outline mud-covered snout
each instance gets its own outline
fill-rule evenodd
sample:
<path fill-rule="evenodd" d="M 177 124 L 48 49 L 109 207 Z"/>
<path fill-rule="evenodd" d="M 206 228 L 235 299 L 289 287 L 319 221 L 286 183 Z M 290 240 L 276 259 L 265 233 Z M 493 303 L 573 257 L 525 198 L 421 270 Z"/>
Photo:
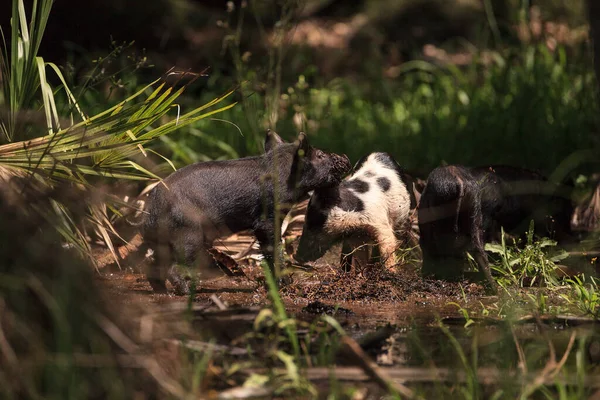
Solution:
<path fill-rule="evenodd" d="M 340 155 L 334 153 L 330 153 L 332 165 L 332 174 L 333 178 L 336 182 L 341 182 L 342 179 L 350 172 L 352 167 L 348 156 L 344 154 Z"/>

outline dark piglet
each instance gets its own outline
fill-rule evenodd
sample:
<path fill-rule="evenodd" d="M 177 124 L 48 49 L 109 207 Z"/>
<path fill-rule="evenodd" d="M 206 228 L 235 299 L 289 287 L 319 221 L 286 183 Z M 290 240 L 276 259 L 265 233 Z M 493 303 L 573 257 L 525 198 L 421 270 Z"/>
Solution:
<path fill-rule="evenodd" d="M 367 250 L 365 244 L 376 243 L 386 267 L 390 268 L 395 265 L 395 252 L 408 221 L 410 210 L 416 207 L 412 180 L 388 153 L 371 153 L 360 160 L 354 168 L 353 173 L 338 185 L 315 190 L 309 202 L 302 234 L 295 257 L 297 261 L 302 263 L 316 260 L 324 255 L 327 250 L 340 241 L 344 241 L 344 253 L 342 257 L 342 265 L 346 267 L 352 260 L 344 254 L 350 254 L 360 249 Z M 365 261 L 365 251 L 359 250 L 357 256 L 364 256 L 361 261 Z"/>
<path fill-rule="evenodd" d="M 256 235 L 266 260 L 273 272 L 275 231 L 274 226 L 276 207 L 280 210 L 282 219 L 294 203 L 307 196 L 310 190 L 336 185 L 351 167 L 347 157 L 325 152 L 310 146 L 305 133 L 300 133 L 296 141 L 292 143 L 286 143 L 274 132 L 268 131 L 265 140 L 265 151 L 263 155 L 233 160 L 196 163 L 182 168 L 168 177 L 152 191 L 149 197 L 147 209 L 148 214 L 143 224 L 144 247 L 151 250 L 148 255 L 151 260 L 147 277 L 155 292 L 166 292 L 165 279 L 169 280 L 179 295 L 190 292 L 187 283 L 178 272 L 178 265 L 214 270 L 216 265 L 208 250 L 217 237 L 249 229 Z M 279 208 L 274 205 L 277 197 Z"/>
<path fill-rule="evenodd" d="M 469 168 L 461 166 L 446 166 L 434 169 L 429 176 L 420 200 L 418 212 L 420 235 L 420 244 L 423 254 L 423 275 L 443 279 L 456 279 L 462 277 L 466 261 L 465 252 L 469 252 L 475 260 L 481 273 L 494 291 L 495 287 L 489 268 L 487 255 L 484 250 L 485 243 L 498 240 L 502 226 L 507 233 L 522 235 L 527 231 L 530 221 L 534 220 L 535 234 L 552 237 L 560 241 L 569 239 L 571 234 L 570 221 L 572 205 L 565 187 L 550 182 L 542 175 L 534 171 L 510 166 L 500 166 Z"/>

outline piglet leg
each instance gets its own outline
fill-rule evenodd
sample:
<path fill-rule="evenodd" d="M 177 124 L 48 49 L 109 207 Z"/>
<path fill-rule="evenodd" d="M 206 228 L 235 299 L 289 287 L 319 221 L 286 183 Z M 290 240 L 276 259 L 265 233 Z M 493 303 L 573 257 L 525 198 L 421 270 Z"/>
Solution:
<path fill-rule="evenodd" d="M 497 294 L 497 285 L 491 274 L 488 259 L 484 249 L 482 225 L 482 216 L 481 212 L 476 212 L 472 220 L 471 239 L 473 244 L 474 250 L 473 256 L 477 264 L 481 277 L 482 275 L 483 280 L 487 282 L 490 289 L 494 294 Z"/>
<path fill-rule="evenodd" d="M 396 265 L 396 261 L 395 252 L 398 244 L 393 230 L 390 226 L 389 228 L 383 229 L 378 232 L 377 237 L 382 261 L 388 270 L 392 269 Z"/>
<path fill-rule="evenodd" d="M 281 277 L 279 277 L 275 268 L 275 264 L 278 263 L 279 267 L 283 265 L 283 251 L 282 246 L 276 246 L 273 224 L 265 223 L 254 229 L 254 233 L 258 241 L 263 254 L 270 270 L 278 285 L 282 285 L 286 283 Z M 275 252 L 275 246 L 278 249 Z"/>
<path fill-rule="evenodd" d="M 369 238 L 362 235 L 358 235 L 347 239 L 343 241 L 340 263 L 341 270 L 345 272 L 356 271 L 366 268 L 370 260 L 370 247 L 369 242 L 371 241 Z"/>
<path fill-rule="evenodd" d="M 181 276 L 178 270 L 178 264 L 173 264 L 169 269 L 168 273 L 167 278 L 173 287 L 174 289 L 174 293 L 179 296 L 190 295 L 190 290 L 188 284 L 185 278 Z"/>
<path fill-rule="evenodd" d="M 147 256 L 149 263 L 146 273 L 148 282 L 149 282 L 154 292 L 158 294 L 167 294 L 167 288 L 165 282 L 167 278 L 166 267 L 170 262 L 170 245 L 163 243 L 156 245 L 153 251 L 150 251 Z"/>

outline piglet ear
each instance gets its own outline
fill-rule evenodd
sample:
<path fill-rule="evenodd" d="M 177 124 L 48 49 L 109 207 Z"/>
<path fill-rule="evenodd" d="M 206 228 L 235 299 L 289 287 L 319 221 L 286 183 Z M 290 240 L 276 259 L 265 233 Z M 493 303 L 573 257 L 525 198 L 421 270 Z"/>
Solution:
<path fill-rule="evenodd" d="M 270 151 L 284 143 L 285 143 L 283 139 L 275 132 L 268 129 L 266 133 L 265 141 L 264 145 L 265 151 L 265 153 Z"/>
<path fill-rule="evenodd" d="M 303 169 L 304 159 L 309 155 L 310 147 L 308 143 L 308 138 L 304 132 L 300 132 L 295 142 L 296 148 L 293 159 L 290 174 L 288 185 L 295 186 L 300 179 L 300 175 Z"/>
<path fill-rule="evenodd" d="M 297 151 L 301 157 L 306 156 L 307 156 L 310 150 L 310 146 L 309 144 L 307 135 L 303 132 L 300 132 L 297 139 L 295 143 L 297 146 Z"/>

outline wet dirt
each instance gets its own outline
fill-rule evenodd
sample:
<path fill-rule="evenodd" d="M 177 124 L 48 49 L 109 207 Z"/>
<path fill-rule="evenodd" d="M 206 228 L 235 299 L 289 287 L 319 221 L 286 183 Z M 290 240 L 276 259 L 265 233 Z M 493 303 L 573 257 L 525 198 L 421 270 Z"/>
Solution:
<path fill-rule="evenodd" d="M 485 297 L 483 286 L 467 282 L 446 282 L 421 279 L 418 264 L 399 265 L 396 271 L 386 271 L 381 265 L 347 273 L 339 269 L 340 246 L 335 246 L 308 270 L 287 265 L 291 283 L 280 289 L 280 294 L 288 312 L 302 319 L 316 318 L 315 309 L 330 310 L 335 307 L 348 310 L 344 315 L 349 323 L 372 328 L 382 323 L 404 324 L 415 319 L 432 321 L 439 316 L 457 315 L 456 307 L 447 304 L 468 296 L 479 299 Z M 242 307 L 265 306 L 269 300 L 264 284 L 262 269 L 259 264 L 260 252 L 253 236 L 245 231 L 216 241 L 213 257 L 226 268 L 217 279 L 198 280 L 194 304 L 214 304 L 210 297 L 214 295 L 228 307 Z M 103 265 L 98 278 L 111 294 L 123 298 L 125 302 L 141 304 L 146 307 L 174 302 L 188 302 L 188 297 L 154 294 L 141 269 L 137 267 L 122 269 L 110 262 L 111 254 L 107 250 L 98 252 L 99 263 Z M 308 202 L 304 201 L 295 206 L 283 223 L 282 232 L 288 254 L 292 253 L 302 231 L 305 210 Z M 122 267 L 127 267 L 126 255 L 135 253 L 136 247 L 142 242 L 137 234 L 128 245 L 117 249 L 123 260 Z M 321 305 L 306 308 L 316 302 Z M 338 311 L 335 317 L 342 317 Z"/>
<path fill-rule="evenodd" d="M 485 296 L 482 286 L 466 282 L 453 283 L 424 280 L 418 275 L 418 268 L 406 266 L 395 273 L 372 271 L 354 275 L 338 272 L 330 265 L 323 265 L 318 271 L 299 273 L 293 283 L 280 291 L 287 311 L 300 321 L 310 323 L 324 314 L 332 315 L 349 336 L 358 341 L 364 349 L 379 365 L 388 367 L 419 366 L 429 363 L 450 366 L 456 362 L 456 344 L 468 356 L 474 352 L 478 353 L 480 365 L 494 366 L 498 361 L 509 365 L 519 362 L 514 340 L 517 336 L 525 351 L 543 351 L 548 336 L 559 350 L 566 348 L 571 334 L 576 331 L 578 335 L 597 334 L 595 325 L 584 324 L 578 328 L 572 322 L 546 321 L 543 328 L 534 319 L 512 326 L 500 321 L 478 321 L 467 331 L 464 327 L 465 320 L 451 302 L 460 302 L 466 298 L 476 302 L 492 302 L 496 298 Z M 247 276 L 260 276 L 260 266 L 245 266 L 246 277 L 225 277 L 202 282 L 193 298 L 193 307 L 199 310 L 216 310 L 211 312 L 201 311 L 201 317 L 192 324 L 194 331 L 204 337 L 217 338 L 217 344 L 231 345 L 253 329 L 252 324 L 260 307 L 269 303 L 266 290 L 260 280 L 253 280 Z M 136 307 L 144 313 L 159 313 L 169 306 L 184 306 L 189 304 L 190 297 L 154 294 L 143 274 L 122 272 L 105 274 L 97 279 L 106 288 L 110 296 L 118 296 L 121 301 Z M 177 332 L 173 327 L 178 317 L 174 314 L 166 329 L 169 336 Z M 211 296 L 216 296 L 227 309 L 219 312 Z M 600 357 L 593 355 L 593 345 L 600 342 L 600 337 L 590 344 L 590 357 L 600 363 Z M 447 332 L 439 327 L 440 319 L 447 327 Z M 346 362 L 342 357 L 338 362 L 343 366 Z M 540 335 L 540 329 L 544 329 L 544 335 Z M 451 337 L 457 341 L 454 346 Z"/>
<path fill-rule="evenodd" d="M 423 325 L 431 324 L 439 318 L 456 318 L 462 321 L 462 316 L 454 302 L 465 305 L 474 304 L 479 308 L 498 299 L 487 295 L 482 285 L 470 281 L 452 282 L 425 279 L 421 278 L 419 261 L 415 261 L 397 266 L 395 271 L 387 271 L 381 265 L 345 273 L 339 267 L 341 246 L 335 246 L 308 269 L 288 266 L 287 271 L 292 282 L 281 288 L 279 292 L 288 312 L 300 319 L 309 320 L 317 318 L 319 309 L 330 311 L 334 308 L 349 310 L 345 313 L 337 312 L 335 318 L 343 318 L 347 326 L 359 326 L 365 331 L 387 323 L 403 326 L 417 321 Z M 211 296 L 215 296 L 227 307 L 259 307 L 270 303 L 264 283 L 263 272 L 259 264 L 260 252 L 253 236 L 248 231 L 239 233 L 217 240 L 212 255 L 224 268 L 208 275 L 219 277 L 197 281 L 193 303 L 199 305 L 215 305 Z M 127 303 L 151 307 L 171 303 L 186 303 L 190 298 L 153 293 L 139 265 L 134 267 L 128 266 L 127 255 L 135 253 L 141 239 L 137 234 L 128 244 L 117 249 L 123 260 L 122 269 L 110 263 L 111 255 L 108 250 L 98 250 L 98 260 L 102 267 L 98 279 L 111 295 L 120 297 Z M 287 252 L 292 255 L 302 230 L 307 200 L 295 206 L 283 223 L 282 234 Z M 420 258 L 418 254 L 405 259 L 416 260 Z"/>
<path fill-rule="evenodd" d="M 386 271 L 379 267 L 348 273 L 340 271 L 335 264 L 329 263 L 326 257 L 310 271 L 297 268 L 290 268 L 291 283 L 280 289 L 280 294 L 288 312 L 302 319 L 309 320 L 323 313 L 333 314 L 334 308 L 336 318 L 343 318 L 345 325 L 357 325 L 365 329 L 373 328 L 381 324 L 405 324 L 416 319 L 425 323 L 433 321 L 440 316 L 457 316 L 456 307 L 448 304 L 469 297 L 485 299 L 484 289 L 481 285 L 468 282 L 444 282 L 420 278 L 418 266 L 407 265 L 394 272 Z M 243 276 L 228 276 L 224 274 L 220 278 L 198 281 L 193 303 L 212 305 L 211 296 L 215 295 L 229 308 L 263 306 L 270 302 L 262 276 L 262 270 L 258 263 L 251 260 L 239 263 Z M 172 294 L 154 294 L 143 273 L 114 270 L 101 273 L 96 280 L 109 291 L 109 296 L 117 296 L 126 303 L 137 304 L 147 307 L 159 307 L 168 303 L 189 302 L 188 296 L 176 296 Z M 334 250 L 328 258 L 336 258 Z"/>

